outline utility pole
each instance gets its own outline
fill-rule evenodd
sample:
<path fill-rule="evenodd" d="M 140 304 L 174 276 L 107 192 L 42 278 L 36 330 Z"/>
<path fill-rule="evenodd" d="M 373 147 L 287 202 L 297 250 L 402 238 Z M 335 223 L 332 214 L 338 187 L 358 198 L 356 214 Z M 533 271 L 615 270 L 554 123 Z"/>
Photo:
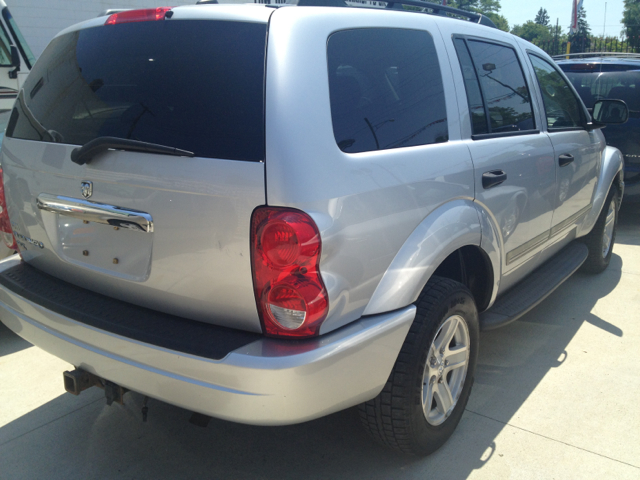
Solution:
<path fill-rule="evenodd" d="M 603 33 L 603 39 L 605 38 L 606 22 L 607 6 L 607 2 L 605 2 L 604 18 Z"/>
<path fill-rule="evenodd" d="M 554 54 L 558 54 L 559 50 L 558 33 L 559 35 L 559 19 L 557 16 L 557 20 L 555 32 L 555 37 L 554 41 L 555 45 L 554 50 Z"/>

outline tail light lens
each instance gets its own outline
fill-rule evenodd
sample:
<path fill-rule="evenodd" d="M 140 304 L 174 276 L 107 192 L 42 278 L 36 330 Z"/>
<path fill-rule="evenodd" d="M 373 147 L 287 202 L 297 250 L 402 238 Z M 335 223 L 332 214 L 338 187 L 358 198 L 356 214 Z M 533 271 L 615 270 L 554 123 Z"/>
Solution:
<path fill-rule="evenodd" d="M 270 336 L 299 338 L 317 335 L 328 311 L 328 295 L 319 271 L 319 264 L 321 249 L 321 241 L 318 228 L 310 216 L 303 212 L 289 208 L 267 207 L 260 207 L 253 212 L 251 230 L 251 251 L 255 297 L 264 332 Z"/>
<path fill-rule="evenodd" d="M 104 25 L 113 25 L 117 24 L 139 22 L 164 20 L 166 12 L 171 10 L 175 7 L 158 7 L 158 8 L 131 10 L 121 12 L 110 15 Z"/>
<path fill-rule="evenodd" d="M 4 191 L 3 172 L 0 166 L 0 234 L 5 245 L 10 249 L 17 250 L 17 246 L 11 226 L 8 214 Z"/>

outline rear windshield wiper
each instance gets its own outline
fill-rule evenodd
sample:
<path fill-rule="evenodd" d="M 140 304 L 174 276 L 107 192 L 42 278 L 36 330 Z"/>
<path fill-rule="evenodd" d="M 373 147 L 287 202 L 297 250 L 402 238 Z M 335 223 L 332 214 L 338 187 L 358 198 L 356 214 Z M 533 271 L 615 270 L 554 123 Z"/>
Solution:
<path fill-rule="evenodd" d="M 75 148 L 71 153 L 71 160 L 78 165 L 83 165 L 90 162 L 96 155 L 106 150 L 111 149 L 171 155 L 189 157 L 195 157 L 194 153 L 189 151 L 167 146 L 135 140 L 104 136 L 96 138 L 90 141 L 81 147 Z"/>

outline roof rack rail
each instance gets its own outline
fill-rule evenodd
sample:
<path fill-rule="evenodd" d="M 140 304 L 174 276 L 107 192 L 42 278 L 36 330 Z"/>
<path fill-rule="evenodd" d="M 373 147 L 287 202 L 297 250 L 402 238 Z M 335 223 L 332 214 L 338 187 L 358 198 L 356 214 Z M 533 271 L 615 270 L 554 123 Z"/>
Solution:
<path fill-rule="evenodd" d="M 423 11 L 406 10 L 404 11 L 415 13 L 424 13 L 434 15 L 443 16 L 451 18 L 460 17 L 466 18 L 470 21 L 490 27 L 497 28 L 493 21 L 488 17 L 484 15 L 434 3 L 418 0 L 372 0 L 372 3 L 387 3 L 386 9 L 393 9 L 402 10 L 403 5 L 428 9 L 431 12 Z M 307 6 L 334 6 L 360 8 L 365 5 L 348 5 L 349 0 L 287 0 L 283 3 L 272 4 L 272 0 L 254 0 L 255 3 L 262 3 L 277 7 L 290 5 Z M 216 4 L 220 3 L 218 0 L 198 0 L 196 4 Z M 225 3 L 224 0 L 221 3 Z"/>
<path fill-rule="evenodd" d="M 585 53 L 560 54 L 552 56 L 553 60 L 570 59 L 588 58 L 599 57 L 629 58 L 640 58 L 640 53 L 614 52 L 583 52 Z"/>
<path fill-rule="evenodd" d="M 397 9 L 396 4 L 400 6 L 404 5 L 424 8 L 428 8 L 434 12 L 430 14 L 441 16 L 450 16 L 446 14 L 452 14 L 457 16 L 464 17 L 473 22 L 494 28 L 498 28 L 491 19 L 484 15 L 459 9 L 453 7 L 445 6 L 429 2 L 418 0 L 396 0 L 398 1 L 388 0 L 386 9 Z M 417 12 L 420 13 L 428 13 L 426 12 Z"/>

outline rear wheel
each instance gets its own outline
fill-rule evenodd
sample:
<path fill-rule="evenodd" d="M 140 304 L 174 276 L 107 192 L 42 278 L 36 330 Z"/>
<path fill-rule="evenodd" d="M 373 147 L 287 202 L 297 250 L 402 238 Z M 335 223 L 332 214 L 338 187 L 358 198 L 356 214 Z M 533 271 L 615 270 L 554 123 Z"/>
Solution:
<path fill-rule="evenodd" d="M 589 250 L 589 254 L 583 265 L 583 270 L 592 273 L 599 273 L 605 270 L 609 265 L 615 240 L 617 225 L 619 206 L 619 195 L 616 187 L 612 186 L 603 206 L 602 210 L 591 232 L 584 237 L 584 242 L 587 246 Z"/>
<path fill-rule="evenodd" d="M 464 285 L 448 279 L 433 277 L 427 284 L 416 304 L 417 314 L 389 378 L 382 392 L 374 399 L 359 406 L 362 423 L 371 435 L 380 442 L 402 452 L 420 455 L 428 455 L 444 444 L 452 434 L 461 418 L 470 394 L 477 361 L 479 334 L 477 309 L 472 295 Z"/>

